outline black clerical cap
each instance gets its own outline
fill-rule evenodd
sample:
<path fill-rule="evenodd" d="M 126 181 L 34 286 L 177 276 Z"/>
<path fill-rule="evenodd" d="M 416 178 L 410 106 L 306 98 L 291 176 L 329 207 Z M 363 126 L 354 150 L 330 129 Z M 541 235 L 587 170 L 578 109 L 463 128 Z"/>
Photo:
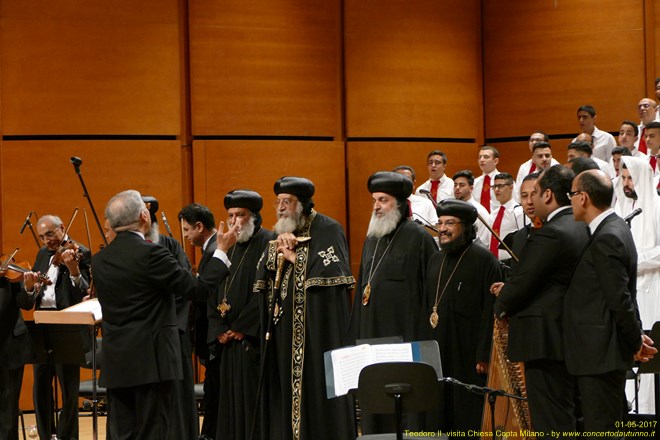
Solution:
<path fill-rule="evenodd" d="M 445 199 L 438 204 L 436 209 L 438 217 L 445 216 L 452 216 L 457 217 L 464 221 L 467 224 L 474 224 L 477 218 L 477 209 L 471 203 L 456 199 Z"/>
<path fill-rule="evenodd" d="M 396 198 L 405 200 L 412 194 L 413 184 L 410 178 L 400 173 L 385 171 L 381 171 L 375 173 L 370 176 L 367 183 L 368 189 L 370 193 L 381 192 L 391 195 Z"/>
<path fill-rule="evenodd" d="M 148 209 L 150 213 L 151 221 L 153 223 L 157 223 L 157 217 L 156 215 L 158 211 L 159 207 L 159 203 L 157 199 L 155 198 L 156 197 L 143 195 L 142 198 L 143 202 L 146 204 Z"/>
<path fill-rule="evenodd" d="M 308 179 L 300 177 L 285 176 L 277 180 L 274 185 L 274 191 L 277 196 L 282 193 L 295 195 L 299 200 L 311 199 L 314 194 L 315 190 L 314 184 Z"/>
<path fill-rule="evenodd" d="M 249 210 L 254 213 L 259 212 L 263 206 L 263 199 L 257 192 L 249 190 L 240 189 L 238 190 L 234 190 L 227 193 L 224 199 L 224 203 L 225 209 L 236 208 L 244 208 Z"/>

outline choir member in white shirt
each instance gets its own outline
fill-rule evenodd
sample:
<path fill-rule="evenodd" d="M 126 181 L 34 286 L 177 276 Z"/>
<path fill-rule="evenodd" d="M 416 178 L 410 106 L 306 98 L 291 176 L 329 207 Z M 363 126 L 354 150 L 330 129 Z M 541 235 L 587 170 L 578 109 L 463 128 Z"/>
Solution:
<path fill-rule="evenodd" d="M 430 193 L 436 204 L 445 199 L 453 197 L 453 183 L 452 179 L 445 175 L 445 170 L 447 163 L 447 157 L 445 153 L 439 150 L 432 150 L 427 157 L 427 167 L 429 179 L 418 187 L 415 194 L 423 197 L 426 193 Z"/>

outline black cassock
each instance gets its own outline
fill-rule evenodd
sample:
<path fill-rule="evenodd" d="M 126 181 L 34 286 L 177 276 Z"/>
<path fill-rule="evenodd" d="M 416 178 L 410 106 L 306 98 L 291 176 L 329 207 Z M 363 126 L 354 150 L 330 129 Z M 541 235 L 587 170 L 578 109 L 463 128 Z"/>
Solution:
<path fill-rule="evenodd" d="M 221 352 L 217 354 L 220 360 L 219 367 L 219 407 L 216 439 L 231 439 L 240 440 L 249 438 L 256 398 L 259 361 L 260 329 L 259 306 L 260 294 L 254 293 L 252 288 L 255 279 L 257 263 L 268 243 L 276 237 L 271 231 L 260 228 L 248 242 L 235 244 L 227 253 L 231 262 L 228 276 L 220 286 L 217 296 L 211 300 L 208 313 L 218 315 L 218 335 L 230 330 L 246 335 L 242 341 L 233 340 L 224 345 L 220 344 Z M 217 306 L 222 304 L 226 292 L 226 302 L 231 308 L 222 318 Z"/>
<path fill-rule="evenodd" d="M 362 257 L 350 324 L 350 335 L 353 340 L 394 336 L 401 336 L 404 341 L 413 341 L 418 339 L 419 319 L 424 297 L 424 283 L 428 261 L 438 250 L 433 238 L 418 224 L 405 218 L 393 232 L 379 240 L 375 238 L 367 238 L 363 246 Z M 370 291 L 368 305 L 363 305 L 363 295 L 368 283 Z"/>
<path fill-rule="evenodd" d="M 296 265 L 286 263 L 281 290 L 281 318 L 273 330 L 266 357 L 266 382 L 264 388 L 261 433 L 264 440 L 332 440 L 353 438 L 354 434 L 350 401 L 346 396 L 327 400 L 323 352 L 345 346 L 349 304 L 348 290 L 355 283 L 350 271 L 348 248 L 341 225 L 334 220 L 312 210 L 305 225 L 294 234 L 298 236 L 310 236 L 311 240 L 296 247 Z M 270 245 L 259 262 L 255 290 L 265 294 L 262 317 L 268 316 L 274 300 L 271 289 L 276 259 L 276 246 Z"/>
<path fill-rule="evenodd" d="M 489 363 L 492 338 L 494 297 L 490 292 L 490 286 L 495 282 L 503 280 L 499 261 L 483 245 L 473 242 L 469 247 L 465 246 L 451 253 L 441 252 L 433 256 L 429 262 L 425 293 L 426 305 L 420 320 L 421 326 L 420 333 L 423 339 L 430 339 L 438 341 L 442 361 L 443 375 L 457 379 L 463 383 L 486 386 L 487 376 L 476 374 L 476 365 L 478 361 Z M 463 388 L 453 385 L 445 384 L 443 388 L 443 407 L 439 416 L 427 418 L 427 429 L 457 430 L 466 432 L 470 429 L 480 431 L 484 402 L 483 396 L 471 393 Z M 438 325 L 434 330 L 430 323 L 430 317 L 438 294 Z M 441 265 L 444 267 L 438 284 L 438 278 Z M 466 251 L 458 267 L 457 264 L 464 251 Z M 446 291 L 442 292 L 447 283 Z"/>

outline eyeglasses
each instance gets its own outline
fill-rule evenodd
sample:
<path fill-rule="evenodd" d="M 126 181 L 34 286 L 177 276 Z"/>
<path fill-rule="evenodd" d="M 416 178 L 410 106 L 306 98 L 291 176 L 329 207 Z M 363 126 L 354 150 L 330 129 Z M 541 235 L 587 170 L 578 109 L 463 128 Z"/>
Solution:
<path fill-rule="evenodd" d="M 289 206 L 293 205 L 296 201 L 296 200 L 288 198 L 285 198 L 281 199 L 277 199 L 273 202 L 273 206 L 278 209 L 280 205 L 283 205 L 288 208 Z"/>
<path fill-rule="evenodd" d="M 578 194 L 584 191 L 580 190 L 577 190 L 575 191 L 571 191 L 567 193 L 567 195 L 569 199 Z"/>
<path fill-rule="evenodd" d="M 648 109 L 652 107 L 652 105 L 647 103 L 643 104 L 639 104 L 638 107 L 640 109 Z"/>
<path fill-rule="evenodd" d="M 502 189 L 508 186 L 511 186 L 512 184 L 513 183 L 509 183 L 505 184 L 498 184 L 492 185 L 492 188 L 495 189 Z"/>
<path fill-rule="evenodd" d="M 544 139 L 540 138 L 530 138 L 529 141 L 531 143 L 537 143 L 544 142 Z"/>
<path fill-rule="evenodd" d="M 50 239 L 54 237 L 57 229 L 55 229 L 38 236 L 39 239 L 43 241 L 46 239 Z"/>
<path fill-rule="evenodd" d="M 447 220 L 449 221 L 444 222 L 438 221 L 437 226 L 439 228 L 445 226 L 450 228 L 456 226 L 454 225 L 465 223 L 461 221 Z"/>
<path fill-rule="evenodd" d="M 444 165 L 444 161 L 438 160 L 429 160 L 428 162 L 427 160 L 427 165 Z"/>

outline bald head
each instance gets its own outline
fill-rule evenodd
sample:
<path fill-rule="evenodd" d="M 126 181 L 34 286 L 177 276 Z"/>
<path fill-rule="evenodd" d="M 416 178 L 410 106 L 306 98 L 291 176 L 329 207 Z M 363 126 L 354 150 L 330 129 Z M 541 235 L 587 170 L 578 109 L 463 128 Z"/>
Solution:
<path fill-rule="evenodd" d="M 586 193 L 589 197 L 591 204 L 596 208 L 600 210 L 606 210 L 611 206 L 613 194 L 613 187 L 612 182 L 608 175 L 601 170 L 588 170 L 582 172 L 576 177 L 578 189 Z"/>

